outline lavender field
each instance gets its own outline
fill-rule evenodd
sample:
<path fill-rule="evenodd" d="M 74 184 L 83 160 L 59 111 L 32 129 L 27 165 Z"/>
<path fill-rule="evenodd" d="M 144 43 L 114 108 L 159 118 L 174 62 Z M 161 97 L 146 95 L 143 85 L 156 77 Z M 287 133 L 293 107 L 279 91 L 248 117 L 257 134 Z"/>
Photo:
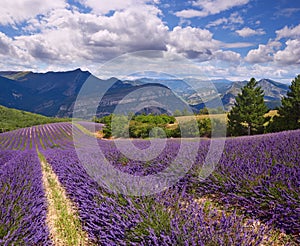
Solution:
<path fill-rule="evenodd" d="M 199 173 L 211 144 L 211 140 L 201 140 L 200 143 L 189 140 L 189 147 L 197 151 L 196 161 L 190 170 L 174 185 L 159 193 L 147 196 L 134 196 L 114 191 L 102 185 L 96 172 L 92 176 L 87 173 L 86 165 L 101 167 L 101 163 L 97 162 L 94 146 L 89 144 L 94 136 L 69 123 L 56 123 L 17 130 L 0 134 L 0 245 L 64 245 L 56 243 L 49 229 L 47 214 L 48 202 L 42 180 L 41 155 L 46 160 L 56 175 L 68 198 L 74 206 L 81 225 L 88 237 L 83 245 L 268 245 L 300 245 L 300 130 L 248 137 L 228 138 L 220 160 L 212 174 L 203 181 L 199 181 Z M 174 139 L 168 139 L 164 149 L 159 156 L 150 161 L 141 161 L 130 159 L 119 151 L 114 141 L 94 139 L 109 163 L 117 170 L 136 176 L 144 176 L 156 173 L 167 168 L 177 154 L 181 141 Z M 149 146 L 149 140 L 134 140 L 134 144 L 142 150 Z M 83 122 L 77 123 L 92 133 L 95 127 Z M 95 130 L 101 129 L 100 124 Z M 81 152 L 81 159 L 77 156 Z"/>

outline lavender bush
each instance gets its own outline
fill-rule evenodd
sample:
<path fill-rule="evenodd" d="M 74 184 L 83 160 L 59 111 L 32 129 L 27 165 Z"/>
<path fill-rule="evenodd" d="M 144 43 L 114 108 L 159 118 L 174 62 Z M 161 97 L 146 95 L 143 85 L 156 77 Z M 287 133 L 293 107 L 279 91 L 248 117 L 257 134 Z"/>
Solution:
<path fill-rule="evenodd" d="M 16 153 L 15 157 L 11 158 L 9 162 L 8 161 L 2 169 L 0 166 L 0 245 L 51 245 L 48 229 L 46 225 L 46 212 L 47 212 L 45 196 L 42 184 L 42 173 L 38 158 L 36 153 L 32 151 L 28 151 L 20 154 Z"/>
<path fill-rule="evenodd" d="M 199 173 L 203 164 L 211 143 L 209 140 L 201 140 L 199 145 L 188 139 L 189 148 L 198 152 L 191 170 L 176 183 L 164 191 L 153 195 L 136 197 L 128 195 L 123 195 L 102 184 L 96 171 L 92 176 L 87 174 L 86 165 L 101 167 L 94 146 L 90 144 L 92 136 L 86 136 L 80 129 L 72 128 L 72 123 L 57 123 L 27 128 L 0 134 L 0 189 L 1 195 L 0 244 L 47 244 L 51 244 L 45 224 L 45 198 L 42 186 L 40 165 L 35 151 L 36 147 L 43 153 L 57 175 L 67 194 L 77 207 L 83 229 L 87 231 L 90 239 L 97 245 L 272 245 L 276 245 L 275 230 L 288 235 L 280 244 L 295 245 L 300 244 L 300 189 L 300 131 L 290 131 L 273 134 L 227 139 L 222 156 L 213 173 L 204 181 L 199 181 Z M 127 174 L 142 176 L 154 174 L 168 168 L 177 155 L 180 144 L 179 140 L 168 139 L 164 148 L 160 155 L 150 161 L 141 161 L 124 155 L 112 141 L 94 139 L 105 158 L 113 168 Z M 150 142 L 146 140 L 134 140 L 134 145 L 142 151 L 149 147 Z M 84 158 L 79 160 L 77 154 L 80 150 Z M 110 177 L 112 185 L 119 180 Z M 74 142 L 72 134 L 76 134 L 78 142 Z M 191 158 L 188 153 L 182 160 Z"/>

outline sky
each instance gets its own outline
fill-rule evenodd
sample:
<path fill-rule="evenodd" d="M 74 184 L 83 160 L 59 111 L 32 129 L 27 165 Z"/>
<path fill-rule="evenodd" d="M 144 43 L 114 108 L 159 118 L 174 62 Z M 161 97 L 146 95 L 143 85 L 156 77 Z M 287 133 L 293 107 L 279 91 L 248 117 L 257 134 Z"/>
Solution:
<path fill-rule="evenodd" d="M 152 50 L 166 57 L 181 56 L 199 66 L 208 77 L 216 79 L 221 78 L 232 80 L 249 80 L 252 76 L 257 79 L 268 78 L 284 83 L 289 83 L 300 71 L 300 1 L 294 0 L 193 0 L 189 1 L 155 0 L 55 0 L 48 1 L 35 0 L 1 0 L 0 15 L 0 70 L 28 70 L 36 72 L 57 71 L 64 71 L 80 68 L 101 76 L 102 66 L 113 59 L 128 53 Z"/>

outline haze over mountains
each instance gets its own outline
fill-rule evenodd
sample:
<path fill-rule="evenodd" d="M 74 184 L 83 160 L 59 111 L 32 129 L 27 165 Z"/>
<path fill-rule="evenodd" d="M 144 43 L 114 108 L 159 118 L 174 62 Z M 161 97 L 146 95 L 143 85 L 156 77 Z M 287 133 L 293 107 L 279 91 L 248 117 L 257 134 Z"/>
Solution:
<path fill-rule="evenodd" d="M 246 81 L 239 81 L 235 82 L 226 80 L 215 80 L 211 83 L 207 81 L 203 81 L 189 78 L 184 80 L 178 79 L 142 78 L 134 80 L 121 81 L 116 78 L 112 78 L 107 80 L 102 80 L 95 77 L 88 72 L 77 69 L 73 71 L 63 72 L 33 73 L 34 72 L 0 72 L 0 105 L 41 114 L 48 116 L 67 117 L 71 117 L 73 111 L 74 103 L 81 88 L 87 79 L 94 79 L 96 87 L 93 91 L 95 92 L 108 82 L 113 84 L 102 98 L 97 111 L 98 116 L 106 115 L 113 112 L 119 103 L 132 107 L 137 103 L 135 99 L 145 104 L 151 100 L 154 101 L 163 97 L 167 103 L 172 103 L 180 110 L 183 106 L 175 98 L 180 97 L 190 104 L 195 111 L 204 107 L 204 103 L 213 102 L 216 96 L 220 97 L 225 109 L 229 109 L 233 105 L 235 96 L 239 93 L 241 88 L 246 84 Z M 288 85 L 279 83 L 268 79 L 261 79 L 258 84 L 265 90 L 265 101 L 269 108 L 273 108 L 279 105 L 281 97 L 286 95 L 288 89 Z M 136 91 L 140 91 L 137 97 L 120 101 L 130 93 Z M 156 113 L 164 111 L 155 107 L 150 107 L 146 113 Z M 153 87 L 157 90 L 152 91 Z"/>

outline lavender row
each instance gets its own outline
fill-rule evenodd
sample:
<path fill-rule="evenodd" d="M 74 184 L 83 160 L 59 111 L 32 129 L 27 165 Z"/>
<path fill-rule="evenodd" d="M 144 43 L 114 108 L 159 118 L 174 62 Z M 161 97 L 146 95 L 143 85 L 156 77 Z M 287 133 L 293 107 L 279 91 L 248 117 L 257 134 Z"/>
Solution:
<path fill-rule="evenodd" d="M 141 197 L 137 198 L 113 193 L 102 187 L 91 178 L 86 172 L 82 164 L 78 159 L 74 150 L 45 150 L 44 154 L 58 176 L 60 181 L 66 190 L 68 195 L 77 206 L 79 210 L 79 215 L 84 228 L 95 243 L 99 245 L 204 245 L 211 243 L 218 245 L 258 245 L 264 239 L 268 231 L 268 226 L 262 226 L 256 230 L 252 229 L 250 224 L 245 223 L 245 219 L 243 216 L 239 217 L 235 214 L 228 215 L 214 211 L 209 212 L 195 201 L 192 196 L 185 192 L 179 192 L 186 189 L 184 186 L 176 186 L 162 193 L 147 197 Z M 112 146 L 110 143 L 104 142 L 102 147 L 111 150 Z M 113 163 L 117 168 L 122 166 L 124 172 L 127 165 L 120 163 Z M 128 174 L 133 172 L 132 166 L 128 165 Z"/>
<path fill-rule="evenodd" d="M 190 190 L 199 194 L 207 194 L 215 197 L 224 204 L 233 206 L 237 206 L 249 216 L 258 218 L 264 222 L 272 223 L 273 225 L 289 234 L 294 236 L 300 243 L 300 136 L 300 131 L 291 131 L 261 136 L 230 139 L 226 141 L 225 149 L 219 165 L 213 174 L 205 182 L 199 183 L 196 176 L 190 184 Z M 194 167 L 195 174 L 198 167 Z"/>
<path fill-rule="evenodd" d="M 67 148 L 73 146 L 73 140 L 72 123 L 55 123 L 53 124 L 49 124 L 20 129 L 0 134 L 0 149 L 13 150 L 24 150 L 35 149 L 37 146 L 39 149 L 54 148 Z M 74 130 L 74 134 L 78 135 L 83 134 L 75 126 Z"/>
<path fill-rule="evenodd" d="M 248 217 L 255 217 L 267 223 L 271 223 L 279 229 L 283 230 L 287 233 L 293 235 L 299 240 L 300 226 L 300 201 L 299 197 L 300 191 L 300 131 L 287 132 L 260 136 L 229 139 L 226 141 L 225 148 L 218 167 L 212 175 L 204 182 L 199 182 L 198 175 L 208 151 L 209 141 L 202 141 L 199 146 L 191 144 L 190 148 L 199 148 L 199 150 L 194 167 L 191 172 L 180 181 L 180 185 L 188 185 L 190 191 L 197 197 L 208 194 L 212 196 L 217 196 L 225 205 L 232 206 L 239 205 L 240 210 L 243 210 Z M 112 143 L 100 144 L 104 141 L 99 141 L 99 145 L 107 160 L 116 168 L 126 173 L 143 176 L 155 173 L 166 168 L 177 154 L 180 142 L 173 140 L 168 142 L 164 151 L 159 158 L 153 159 L 150 163 L 130 160 L 120 153 L 116 146 Z M 88 163 L 92 163 L 94 159 L 101 159 L 93 157 L 93 148 L 89 149 L 85 146 L 86 158 Z M 148 141 L 136 141 L 140 149 L 144 149 Z M 101 178 L 94 177 L 97 181 Z M 95 162 L 94 166 L 98 166 Z M 119 182 L 118 178 L 115 182 Z"/>
<path fill-rule="evenodd" d="M 126 223 L 118 227 L 117 224 L 122 224 L 123 220 L 121 216 L 122 214 L 126 215 L 126 210 L 118 206 L 114 199 L 105 196 L 96 182 L 89 177 L 82 166 L 76 158 L 76 152 L 73 150 L 58 150 L 60 149 L 53 150 L 47 149 L 49 150 L 42 151 L 48 162 L 58 176 L 59 180 L 65 189 L 67 194 L 77 207 L 83 227 L 83 229 L 87 231 L 91 240 L 100 244 L 106 245 L 109 243 L 115 245 L 123 242 L 124 236 L 124 231 L 127 226 Z"/>
<path fill-rule="evenodd" d="M 97 132 L 101 130 L 102 130 L 103 126 L 103 124 L 93 122 L 83 121 L 77 121 L 76 123 L 80 124 L 82 126 L 92 133 Z"/>
<path fill-rule="evenodd" d="M 95 153 L 95 147 L 99 147 L 107 160 L 111 163 L 113 167 L 125 173 L 141 176 L 154 174 L 163 170 L 176 158 L 181 143 L 177 140 L 169 140 L 159 156 L 150 161 L 139 161 L 131 159 L 121 153 L 113 141 L 98 140 L 97 146 L 91 145 L 92 139 L 75 128 L 74 131 L 79 140 L 76 144 L 86 163 L 78 160 L 72 140 L 72 125 L 68 123 L 58 123 L 19 130 L 0 136 L 0 148 L 6 149 L 2 154 L 0 166 L 9 166 L 13 158 L 18 159 L 11 149 L 28 149 L 36 146 L 43 151 L 70 197 L 79 208 L 79 214 L 84 228 L 95 243 L 102 245 L 165 245 L 176 244 L 205 245 L 209 242 L 220 245 L 255 245 L 263 240 L 267 240 L 268 226 L 274 225 L 299 240 L 300 207 L 299 203 L 300 171 L 299 163 L 300 157 L 300 131 L 295 131 L 259 136 L 230 139 L 226 140 L 225 150 L 215 172 L 204 182 L 199 181 L 198 174 L 209 148 L 209 141 L 201 142 L 199 146 L 191 141 L 189 145 L 189 149 L 198 151 L 193 169 L 174 186 L 167 191 L 153 196 L 136 198 L 115 194 L 100 186 L 95 180 L 101 181 L 96 173 L 92 179 L 86 172 L 86 166 L 100 168 L 104 164 L 94 161 L 101 160 Z M 253 224 L 243 217 L 239 218 L 236 214 L 222 214 L 213 211 L 209 212 L 195 201 L 203 195 L 208 195 L 228 206 L 238 207 L 239 212 L 243 212 L 248 218 L 255 218 L 267 224 L 253 231 Z M 149 146 L 149 141 L 134 141 L 136 146 L 142 151 Z M 191 154 L 187 152 L 182 161 L 189 161 Z M 116 181 L 111 177 L 112 184 Z"/>
<path fill-rule="evenodd" d="M 9 150 L 0 150 L 0 169 L 5 165 L 13 158 L 15 157 L 16 158 L 19 154 L 20 156 L 20 152 Z"/>
<path fill-rule="evenodd" d="M 199 170 L 207 153 L 209 142 L 201 142 L 196 162 L 192 170 L 179 184 L 183 186 L 187 184 L 190 193 L 197 197 L 207 194 L 222 202 L 224 205 L 238 207 L 248 218 L 256 218 L 267 224 L 271 224 L 276 228 L 281 230 L 290 235 L 297 241 L 299 241 L 300 223 L 300 201 L 299 197 L 300 191 L 300 130 L 259 136 L 228 139 L 226 142 L 224 151 L 219 165 L 213 174 L 204 182 L 199 182 L 198 176 Z M 160 171 L 170 163 L 177 152 L 178 148 L 178 142 L 172 140 L 173 151 L 169 146 L 160 158 L 154 159 L 149 167 L 149 162 L 142 162 L 131 160 L 122 155 L 112 142 L 97 141 L 107 160 L 116 168 L 126 173 L 138 175 L 148 175 Z M 89 150 L 87 142 L 83 151 L 86 152 L 87 162 L 91 163 L 96 156 L 89 160 L 88 158 L 93 156 L 93 145 Z M 144 149 L 147 145 L 147 141 L 137 141 L 140 149 Z M 96 176 L 93 177 L 99 181 Z"/>
<path fill-rule="evenodd" d="M 37 155 L 34 151 L 25 151 L 21 153 L 15 153 L 15 156 L 0 169 L 0 245 L 51 245 L 48 229 L 46 223 L 46 218 L 47 208 L 42 181 L 42 173 L 39 161 Z"/>

